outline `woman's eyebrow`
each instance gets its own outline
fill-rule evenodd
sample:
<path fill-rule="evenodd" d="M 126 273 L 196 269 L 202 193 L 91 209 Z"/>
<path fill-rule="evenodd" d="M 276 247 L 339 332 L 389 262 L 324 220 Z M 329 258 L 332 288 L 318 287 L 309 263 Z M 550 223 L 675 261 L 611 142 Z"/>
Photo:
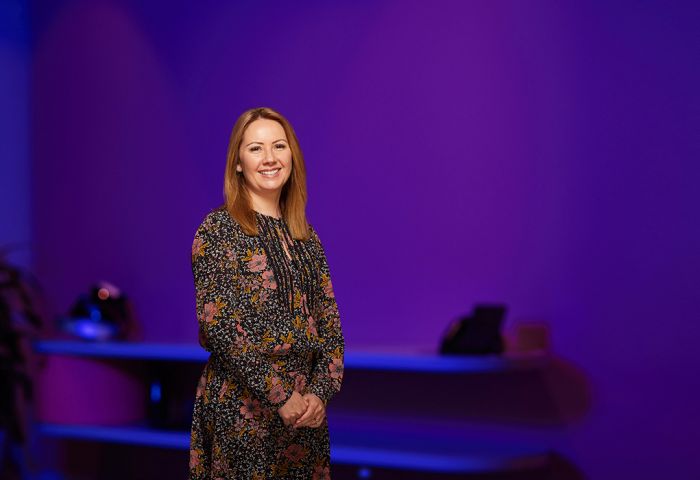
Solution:
<path fill-rule="evenodd" d="M 251 145 L 254 144 L 263 144 L 263 142 L 253 141 L 246 145 L 246 147 Z M 271 143 L 275 143 L 281 141 L 287 142 L 286 141 L 286 140 L 282 138 L 277 140 L 276 140 Z"/>

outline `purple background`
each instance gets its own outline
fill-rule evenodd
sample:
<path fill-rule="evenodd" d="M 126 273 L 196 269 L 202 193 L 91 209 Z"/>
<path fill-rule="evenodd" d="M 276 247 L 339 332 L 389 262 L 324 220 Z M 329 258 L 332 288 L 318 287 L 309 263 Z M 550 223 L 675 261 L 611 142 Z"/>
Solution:
<path fill-rule="evenodd" d="M 356 2 L 151 2 L 108 0 L 31 2 L 31 189 L 34 269 L 46 286 L 55 313 L 65 312 L 77 295 L 98 279 L 111 280 L 131 295 L 141 318 L 144 341 L 195 343 L 194 295 L 189 260 L 191 240 L 202 217 L 221 202 L 227 136 L 237 116 L 249 107 L 270 106 L 282 112 L 294 125 L 307 161 L 309 192 L 308 214 L 327 250 L 349 349 L 370 345 L 435 346 L 449 321 L 480 301 L 505 301 L 510 307 L 508 328 L 527 320 L 545 321 L 550 327 L 554 351 L 586 372 L 592 393 L 592 406 L 585 419 L 551 433 L 555 446 L 592 478 L 685 478 L 700 470 L 697 404 L 698 273 L 700 269 L 700 223 L 698 219 L 698 9 L 689 2 Z M 16 179 L 28 179 L 18 162 Z"/>
<path fill-rule="evenodd" d="M 29 23 L 26 2 L 8 0 L 0 3 L 0 248 L 6 249 L 7 259 L 14 264 L 26 268 L 31 267 L 33 248 L 31 244 L 31 207 L 30 174 L 31 170 L 29 138 L 29 120 L 30 64 L 31 60 Z"/>

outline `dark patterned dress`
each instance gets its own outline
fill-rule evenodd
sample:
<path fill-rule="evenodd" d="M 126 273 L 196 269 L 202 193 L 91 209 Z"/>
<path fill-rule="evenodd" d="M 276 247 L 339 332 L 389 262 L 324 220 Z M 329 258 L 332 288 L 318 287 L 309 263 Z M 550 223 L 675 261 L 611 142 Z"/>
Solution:
<path fill-rule="evenodd" d="M 285 220 L 257 213 L 259 236 L 248 236 L 224 208 L 220 207 L 207 215 L 197 230 L 192 247 L 192 265 L 196 291 L 196 309 L 199 328 L 199 342 L 211 354 L 197 386 L 191 434 L 189 472 L 190 480 L 211 479 L 330 479 L 330 449 L 327 421 L 317 428 L 285 426 L 277 411 L 295 390 L 302 394 L 314 392 L 325 404 L 340 388 L 343 375 L 344 341 L 326 257 L 318 236 L 312 226 L 310 240 L 293 240 Z"/>

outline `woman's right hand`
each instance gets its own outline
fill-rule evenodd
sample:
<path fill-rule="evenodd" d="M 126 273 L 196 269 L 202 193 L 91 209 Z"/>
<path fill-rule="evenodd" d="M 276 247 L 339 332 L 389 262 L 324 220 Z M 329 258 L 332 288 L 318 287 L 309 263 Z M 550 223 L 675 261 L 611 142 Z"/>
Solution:
<path fill-rule="evenodd" d="M 307 408 L 307 403 L 301 395 L 295 390 L 287 400 L 283 406 L 278 409 L 278 413 L 281 417 L 285 425 L 293 425 L 305 412 Z"/>

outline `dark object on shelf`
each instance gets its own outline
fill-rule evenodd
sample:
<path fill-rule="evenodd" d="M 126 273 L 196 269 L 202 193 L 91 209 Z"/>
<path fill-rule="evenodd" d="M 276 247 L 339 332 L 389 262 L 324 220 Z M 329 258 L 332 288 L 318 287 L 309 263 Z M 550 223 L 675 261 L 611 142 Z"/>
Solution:
<path fill-rule="evenodd" d="M 149 423 L 152 427 L 161 428 L 165 427 L 167 423 L 167 404 L 168 396 L 164 395 L 162 382 L 158 377 L 151 380 L 149 387 L 148 404 L 148 408 L 147 412 Z"/>
<path fill-rule="evenodd" d="M 443 338 L 440 349 L 440 353 L 445 354 L 501 354 L 504 350 L 504 344 L 501 332 L 502 323 L 507 309 L 506 305 L 477 305 L 472 315 L 462 317 L 451 324 Z"/>
<path fill-rule="evenodd" d="M 7 262 L 5 256 L 8 249 L 0 250 L 0 478 L 7 479 L 19 478 L 27 472 L 29 456 L 27 445 L 28 420 L 27 416 L 34 394 L 33 372 L 39 367 L 38 359 L 33 355 L 31 344 L 38 336 L 43 325 L 42 314 L 41 290 L 36 280 Z"/>
<path fill-rule="evenodd" d="M 165 374 L 159 369 L 160 373 L 151 376 L 149 383 L 147 414 L 148 425 L 154 428 L 168 430 L 189 430 L 192 423 L 192 413 L 194 406 L 194 402 L 189 396 L 183 397 L 182 392 L 178 392 L 176 382 L 181 382 L 181 375 L 175 376 Z"/>
<path fill-rule="evenodd" d="M 71 335 L 87 340 L 102 340 L 127 339 L 132 331 L 135 324 L 133 312 L 128 298 L 113 284 L 106 282 L 100 282 L 91 287 L 90 294 L 82 294 L 74 304 L 68 316 L 59 320 L 61 330 Z"/>

